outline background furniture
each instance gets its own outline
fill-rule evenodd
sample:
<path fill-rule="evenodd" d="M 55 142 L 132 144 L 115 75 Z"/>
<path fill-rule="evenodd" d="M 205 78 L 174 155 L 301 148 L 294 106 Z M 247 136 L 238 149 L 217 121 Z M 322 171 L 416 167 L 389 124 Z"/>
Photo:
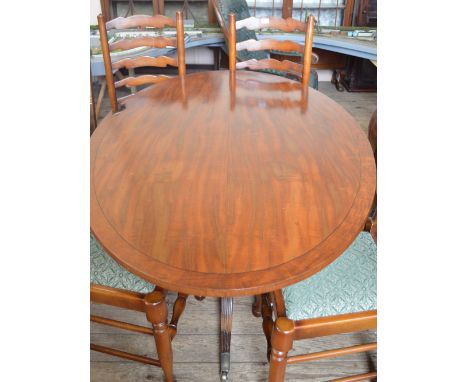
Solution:
<path fill-rule="evenodd" d="M 377 0 L 359 0 L 358 10 L 356 17 L 356 22 L 354 25 L 358 26 L 373 27 L 377 27 Z"/>
<path fill-rule="evenodd" d="M 106 80 L 113 113 L 117 112 L 119 104 L 127 98 L 117 99 L 115 88 L 123 86 L 135 87 L 140 85 L 157 83 L 166 80 L 168 76 L 143 75 L 136 77 L 128 77 L 114 83 L 113 76 L 113 69 L 119 69 L 123 68 L 132 69 L 143 66 L 164 67 L 168 65 L 173 66 L 177 66 L 179 70 L 179 75 L 185 75 L 185 58 L 184 29 L 182 15 L 179 10 L 176 14 L 176 20 L 160 15 L 151 16 L 137 15 L 126 18 L 120 17 L 105 23 L 102 14 L 98 16 L 98 21 L 101 40 L 101 44 L 106 74 Z M 151 37 L 145 36 L 119 40 L 110 44 L 108 43 L 107 34 L 107 30 L 112 29 L 124 29 L 142 27 L 162 28 L 166 25 L 176 27 L 176 39 L 172 39 L 165 37 Z M 158 57 L 142 56 L 135 58 L 126 58 L 113 63 L 111 61 L 110 52 L 119 49 L 125 50 L 140 47 L 164 48 L 168 46 L 177 46 L 178 60 L 165 56 Z"/>
<path fill-rule="evenodd" d="M 305 93 L 301 84 L 281 77 L 255 72 L 239 71 L 234 78 L 228 71 L 195 73 L 171 79 L 142 90 L 127 101 L 124 112 L 106 116 L 91 138 L 91 230 L 110 254 L 131 272 L 163 288 L 188 294 L 224 297 L 222 321 L 228 323 L 222 329 L 228 341 L 231 297 L 265 293 L 297 282 L 317 272 L 331 262 L 350 245 L 365 223 L 373 198 L 375 186 L 375 167 L 371 147 L 355 120 L 342 108 L 325 96 L 311 89 Z"/>

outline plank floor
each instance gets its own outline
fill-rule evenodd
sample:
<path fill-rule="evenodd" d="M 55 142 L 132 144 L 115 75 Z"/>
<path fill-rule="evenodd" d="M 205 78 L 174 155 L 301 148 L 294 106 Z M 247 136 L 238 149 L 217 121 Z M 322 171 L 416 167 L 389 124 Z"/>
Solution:
<path fill-rule="evenodd" d="M 187 301 L 186 309 L 179 323 L 178 334 L 173 342 L 174 362 L 174 371 L 178 382 L 187 381 L 199 381 L 204 382 L 219 381 L 219 337 L 219 299 L 208 298 L 200 302 L 191 297 Z M 235 298 L 231 355 L 231 363 L 230 382 L 258 382 L 267 380 L 268 366 L 266 359 L 266 342 L 262 330 L 261 319 L 254 317 L 251 313 L 251 297 Z M 286 381 L 314 381 L 319 382 L 358 373 L 364 373 L 376 369 L 376 353 L 360 354 L 287 366 Z M 91 351 L 91 382 L 164 381 L 161 368 L 125 360 Z M 134 333 L 91 323 L 91 340 L 95 343 L 153 357 L 155 350 L 152 336 Z M 370 118 L 377 105 L 377 93 L 358 93 L 338 92 L 331 83 L 319 82 L 319 90 L 344 107 L 360 124 L 363 131 L 367 133 L 367 126 Z M 292 354 L 298 354 L 375 341 L 377 334 L 373 331 L 362 332 L 321 338 L 296 342 Z M 148 326 L 144 314 L 92 303 L 91 313 Z M 105 96 L 99 121 L 110 111 L 109 100 Z M 169 294 L 170 309 L 175 298 L 174 294 Z M 96 100 L 99 89 L 96 85 L 95 92 Z"/>

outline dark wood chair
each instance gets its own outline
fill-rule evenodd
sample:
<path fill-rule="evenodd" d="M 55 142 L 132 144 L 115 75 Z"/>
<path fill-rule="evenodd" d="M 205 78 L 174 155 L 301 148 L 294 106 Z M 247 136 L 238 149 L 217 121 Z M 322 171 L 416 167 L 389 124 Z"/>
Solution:
<path fill-rule="evenodd" d="M 135 354 L 112 348 L 91 343 L 91 350 L 155 366 L 161 367 L 168 382 L 174 381 L 173 372 L 173 366 L 171 342 L 176 334 L 178 321 L 185 308 L 187 295 L 179 293 L 174 305 L 170 323 L 168 323 L 168 310 L 166 302 L 166 292 L 162 289 L 147 282 L 134 275 L 122 267 L 116 262 L 102 249 L 92 235 L 90 243 L 91 267 L 90 274 L 91 278 L 90 293 L 92 303 L 103 304 L 145 313 L 151 327 L 142 326 L 94 315 L 91 315 L 91 321 L 97 323 L 152 336 L 154 337 L 158 359 Z"/>
<path fill-rule="evenodd" d="M 114 82 L 113 70 L 125 68 L 131 71 L 136 68 L 141 67 L 162 67 L 171 66 L 178 67 L 178 75 L 186 75 L 185 59 L 184 30 L 182 11 L 177 11 L 175 20 L 166 16 L 160 15 L 149 16 L 143 15 L 136 15 L 125 18 L 119 17 L 106 22 L 102 14 L 98 15 L 98 21 L 102 51 L 106 75 L 106 79 L 112 112 L 114 113 L 119 110 L 119 106 L 129 96 L 117 99 L 116 92 L 116 88 L 125 86 L 130 87 L 134 87 L 147 84 L 154 84 L 165 80 L 170 77 L 162 75 L 141 75 L 136 77 L 130 76 Z M 109 43 L 107 36 L 107 31 L 113 29 L 146 28 L 162 28 L 167 26 L 176 28 L 176 38 L 169 38 L 161 36 L 153 37 L 148 36 L 122 39 L 114 42 Z M 165 56 L 155 57 L 143 56 L 139 56 L 135 58 L 126 58 L 113 63 L 111 60 L 110 52 L 121 49 L 121 51 L 138 47 L 147 47 L 158 48 L 177 47 L 177 60 L 173 58 Z"/>
<path fill-rule="evenodd" d="M 288 352 L 292 349 L 294 341 L 317 338 L 330 335 L 375 329 L 377 324 L 376 295 L 376 264 L 377 216 L 375 199 L 372 213 L 365 226 L 364 230 L 347 250 L 330 265 L 312 277 L 282 290 L 256 297 L 252 310 L 254 315 L 263 317 L 263 328 L 267 341 L 267 356 L 270 362 L 269 382 L 277 382 L 284 381 L 286 365 L 376 350 L 377 346 L 376 342 L 300 355 L 288 356 Z M 369 124 L 369 140 L 377 160 L 377 112 L 375 111 Z M 378 372 L 372 371 L 367 373 L 335 379 L 332 382 L 351 382 L 376 379 Z"/>
<path fill-rule="evenodd" d="M 307 19 L 307 24 L 291 18 L 285 19 L 276 17 L 262 18 L 252 17 L 237 21 L 234 13 L 229 13 L 228 43 L 229 53 L 229 68 L 233 73 L 236 69 L 265 70 L 272 70 L 289 74 L 301 81 L 303 85 L 308 87 L 310 77 L 312 57 L 312 44 L 314 28 L 314 18 L 310 15 Z M 259 40 L 251 39 L 237 43 L 236 38 L 236 30 L 246 28 L 253 31 L 261 29 L 273 29 L 288 32 L 299 31 L 305 33 L 305 41 L 304 45 L 288 40 L 279 40 L 267 39 Z M 259 59 L 251 59 L 236 63 L 236 52 L 241 50 L 254 51 L 277 51 L 290 53 L 294 53 L 302 55 L 302 64 L 286 60 L 281 61 L 271 58 Z"/>

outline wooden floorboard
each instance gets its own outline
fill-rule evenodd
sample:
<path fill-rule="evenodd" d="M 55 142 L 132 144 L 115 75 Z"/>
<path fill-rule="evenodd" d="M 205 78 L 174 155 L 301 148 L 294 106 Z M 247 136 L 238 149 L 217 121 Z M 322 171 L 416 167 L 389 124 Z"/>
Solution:
<path fill-rule="evenodd" d="M 219 320 L 219 303 L 217 299 L 208 298 L 201 302 L 189 297 L 186 310 L 179 323 L 178 333 L 173 343 L 174 359 L 174 369 L 178 382 L 187 381 L 199 381 L 204 382 L 219 381 L 219 364 L 218 360 L 219 340 L 218 336 Z M 233 325 L 230 381 L 258 382 L 267 380 L 268 366 L 266 359 L 266 344 L 261 325 L 261 320 L 251 315 L 251 297 L 234 299 L 234 318 Z M 334 359 L 317 361 L 287 366 L 286 381 L 313 381 L 320 382 L 353 374 L 364 373 L 376 369 L 376 353 L 356 354 Z M 91 351 L 91 382 L 163 381 L 162 371 L 156 367 L 125 360 Z M 155 350 L 152 337 L 147 335 L 133 333 L 97 324 L 91 322 L 91 340 L 98 344 L 106 345 L 148 356 L 154 356 Z M 319 91 L 333 99 L 347 110 L 359 123 L 363 131 L 367 133 L 368 122 L 377 105 L 377 93 L 358 93 L 338 92 L 331 83 L 319 82 Z M 374 331 L 369 331 L 296 342 L 292 354 L 298 354 L 375 341 L 376 335 Z M 91 313 L 148 326 L 144 314 L 96 304 L 92 304 Z M 106 94 L 99 122 L 109 111 L 109 101 Z M 168 294 L 170 309 L 175 298 L 175 294 Z M 99 90 L 96 85 L 95 90 L 97 96 Z"/>

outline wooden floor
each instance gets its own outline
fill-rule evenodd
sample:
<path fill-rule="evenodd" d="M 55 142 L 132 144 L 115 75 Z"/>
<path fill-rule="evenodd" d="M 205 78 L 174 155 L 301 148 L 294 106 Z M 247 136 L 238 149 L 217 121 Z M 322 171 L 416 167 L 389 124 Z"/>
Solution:
<path fill-rule="evenodd" d="M 219 362 L 218 358 L 219 342 L 218 334 L 219 322 L 219 300 L 208 298 L 201 302 L 189 297 L 186 310 L 180 321 L 178 333 L 173 343 L 174 359 L 174 370 L 178 382 L 187 381 L 211 382 L 219 380 Z M 266 361 L 266 342 L 264 338 L 260 319 L 251 314 L 251 297 L 234 299 L 234 315 L 231 351 L 231 364 L 230 381 L 237 382 L 267 381 L 268 365 Z M 376 369 L 376 353 L 358 354 L 327 360 L 322 360 L 287 366 L 286 381 L 324 381 L 356 373 L 362 373 Z M 140 381 L 163 381 L 162 371 L 158 368 L 129 361 L 91 351 L 91 381 L 99 382 Z M 98 344 L 111 346 L 127 351 L 154 357 L 154 343 L 151 336 L 129 332 L 91 323 L 91 340 Z M 376 108 L 377 98 L 375 93 L 359 93 L 337 92 L 332 84 L 320 82 L 319 90 L 340 104 L 355 117 L 365 132 L 371 115 Z M 375 341 L 376 335 L 374 331 L 370 331 L 296 342 L 292 354 L 298 354 Z M 144 325 L 148 325 L 143 314 L 94 304 L 91 307 L 91 313 Z M 109 103 L 107 97 L 104 101 L 101 119 L 109 110 Z M 175 298 L 174 294 L 168 294 L 171 305 Z"/>

